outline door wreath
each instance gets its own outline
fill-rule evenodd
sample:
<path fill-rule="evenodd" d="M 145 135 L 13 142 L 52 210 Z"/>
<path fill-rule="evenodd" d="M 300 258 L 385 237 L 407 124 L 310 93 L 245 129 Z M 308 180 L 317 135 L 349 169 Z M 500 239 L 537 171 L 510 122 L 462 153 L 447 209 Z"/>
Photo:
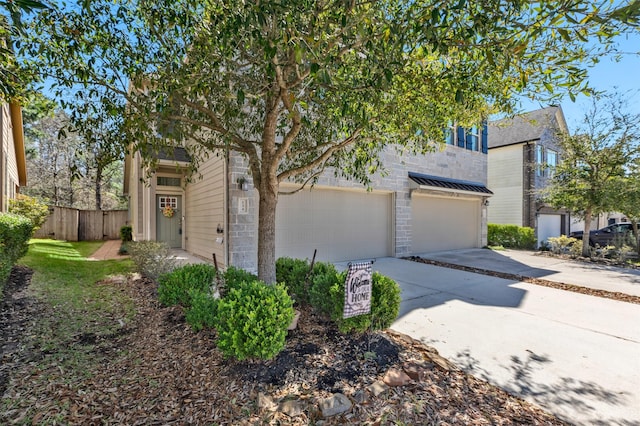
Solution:
<path fill-rule="evenodd" d="M 172 218 L 175 214 L 175 211 L 171 206 L 167 206 L 162 209 L 162 213 L 164 217 L 168 218 Z"/>

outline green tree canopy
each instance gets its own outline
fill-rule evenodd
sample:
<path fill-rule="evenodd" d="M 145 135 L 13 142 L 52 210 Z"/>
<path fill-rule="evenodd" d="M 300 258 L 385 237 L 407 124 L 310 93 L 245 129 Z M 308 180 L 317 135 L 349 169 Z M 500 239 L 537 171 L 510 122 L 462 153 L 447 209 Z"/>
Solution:
<path fill-rule="evenodd" d="M 40 14 L 34 25 L 27 55 L 42 74 L 55 81 L 61 95 L 82 97 L 104 107 L 108 112 L 125 116 L 135 149 L 187 142 L 195 160 L 213 151 L 237 151 L 246 156 L 259 197 L 258 270 L 260 278 L 272 283 L 275 279 L 275 214 L 279 185 L 285 179 L 308 183 L 329 167 L 337 173 L 367 183 L 370 174 L 381 166 L 377 155 L 388 144 L 398 144 L 419 153 L 429 151 L 451 121 L 464 126 L 475 124 L 492 112 L 513 110 L 515 93 L 576 93 L 587 90 L 585 64 L 613 50 L 612 37 L 638 24 L 638 1 L 630 1 L 615 5 L 594 1 L 418 1 L 376 1 L 316 0 L 240 2 L 219 0 L 197 1 L 184 0 L 172 1 L 99 0 Z M 587 47 L 587 40 L 599 40 L 598 48 Z"/>
<path fill-rule="evenodd" d="M 621 200 L 625 193 L 618 193 L 620 187 L 615 183 L 625 177 L 630 166 L 637 160 L 640 147 L 640 115 L 629 113 L 621 96 L 617 94 L 595 96 L 591 107 L 585 114 L 581 125 L 572 136 L 563 132 L 557 135 L 561 151 L 561 162 L 556 168 L 551 183 L 545 191 L 544 196 L 549 203 L 558 208 L 567 208 L 585 220 L 582 254 L 589 255 L 589 234 L 592 217 L 606 212 L 619 211 L 623 204 Z"/>

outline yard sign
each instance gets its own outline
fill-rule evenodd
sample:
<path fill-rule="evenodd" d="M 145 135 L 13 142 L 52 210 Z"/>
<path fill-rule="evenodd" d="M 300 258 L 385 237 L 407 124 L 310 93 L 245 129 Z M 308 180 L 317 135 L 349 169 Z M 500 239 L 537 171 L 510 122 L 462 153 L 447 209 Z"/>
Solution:
<path fill-rule="evenodd" d="M 349 266 L 345 284 L 345 298 L 343 318 L 347 318 L 370 313 L 371 305 L 372 275 L 372 262 L 362 262 L 360 263 L 350 263 Z"/>

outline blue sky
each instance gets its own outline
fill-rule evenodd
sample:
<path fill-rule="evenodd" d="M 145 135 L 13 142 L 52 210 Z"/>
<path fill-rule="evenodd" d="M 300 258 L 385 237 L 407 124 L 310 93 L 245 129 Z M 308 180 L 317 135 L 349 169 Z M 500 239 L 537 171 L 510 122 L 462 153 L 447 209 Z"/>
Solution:
<path fill-rule="evenodd" d="M 622 36 L 618 38 L 620 52 L 627 52 L 618 63 L 612 58 L 603 58 L 595 67 L 588 69 L 590 86 L 597 90 L 612 92 L 617 91 L 622 93 L 633 92 L 628 99 L 629 112 L 640 114 L 640 33 L 630 36 Z M 589 106 L 592 100 L 584 95 L 580 95 L 576 98 L 576 102 L 572 102 L 568 97 L 561 102 L 562 107 L 570 132 L 574 132 L 583 116 L 582 111 Z M 521 108 L 525 111 L 537 109 L 546 105 L 524 101 Z"/>

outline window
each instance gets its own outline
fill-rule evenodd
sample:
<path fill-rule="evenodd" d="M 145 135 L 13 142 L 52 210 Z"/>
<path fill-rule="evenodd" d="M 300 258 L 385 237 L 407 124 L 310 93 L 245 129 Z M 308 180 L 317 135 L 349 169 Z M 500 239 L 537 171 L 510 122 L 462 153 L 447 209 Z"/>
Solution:
<path fill-rule="evenodd" d="M 459 126 L 451 126 L 445 129 L 444 133 L 445 141 L 447 145 L 457 146 L 472 151 L 481 152 L 486 154 L 488 150 L 487 131 L 486 123 L 480 127 L 475 126 L 467 129 Z"/>
<path fill-rule="evenodd" d="M 177 201 L 177 197 L 164 196 L 160 196 L 159 199 L 159 208 L 162 209 L 169 207 L 176 209 L 178 208 Z"/>
<path fill-rule="evenodd" d="M 552 177 L 555 169 L 558 164 L 558 155 L 557 151 L 549 149 L 547 149 L 546 152 L 546 174 L 548 177 Z"/>
<path fill-rule="evenodd" d="M 535 150 L 535 160 L 536 176 L 544 176 L 545 167 L 544 166 L 544 147 L 540 145 L 536 145 Z"/>
<path fill-rule="evenodd" d="M 181 185 L 181 180 L 180 178 L 170 177 L 166 177 L 158 176 L 157 179 L 157 185 L 159 186 L 163 186 L 180 187 Z"/>
<path fill-rule="evenodd" d="M 466 130 L 465 138 L 466 142 L 466 149 L 473 151 L 478 151 L 480 137 L 479 128 L 475 126 Z"/>
<path fill-rule="evenodd" d="M 449 122 L 449 126 L 445 129 L 444 133 L 445 137 L 445 143 L 448 145 L 455 145 L 456 143 L 456 126 Z"/>

